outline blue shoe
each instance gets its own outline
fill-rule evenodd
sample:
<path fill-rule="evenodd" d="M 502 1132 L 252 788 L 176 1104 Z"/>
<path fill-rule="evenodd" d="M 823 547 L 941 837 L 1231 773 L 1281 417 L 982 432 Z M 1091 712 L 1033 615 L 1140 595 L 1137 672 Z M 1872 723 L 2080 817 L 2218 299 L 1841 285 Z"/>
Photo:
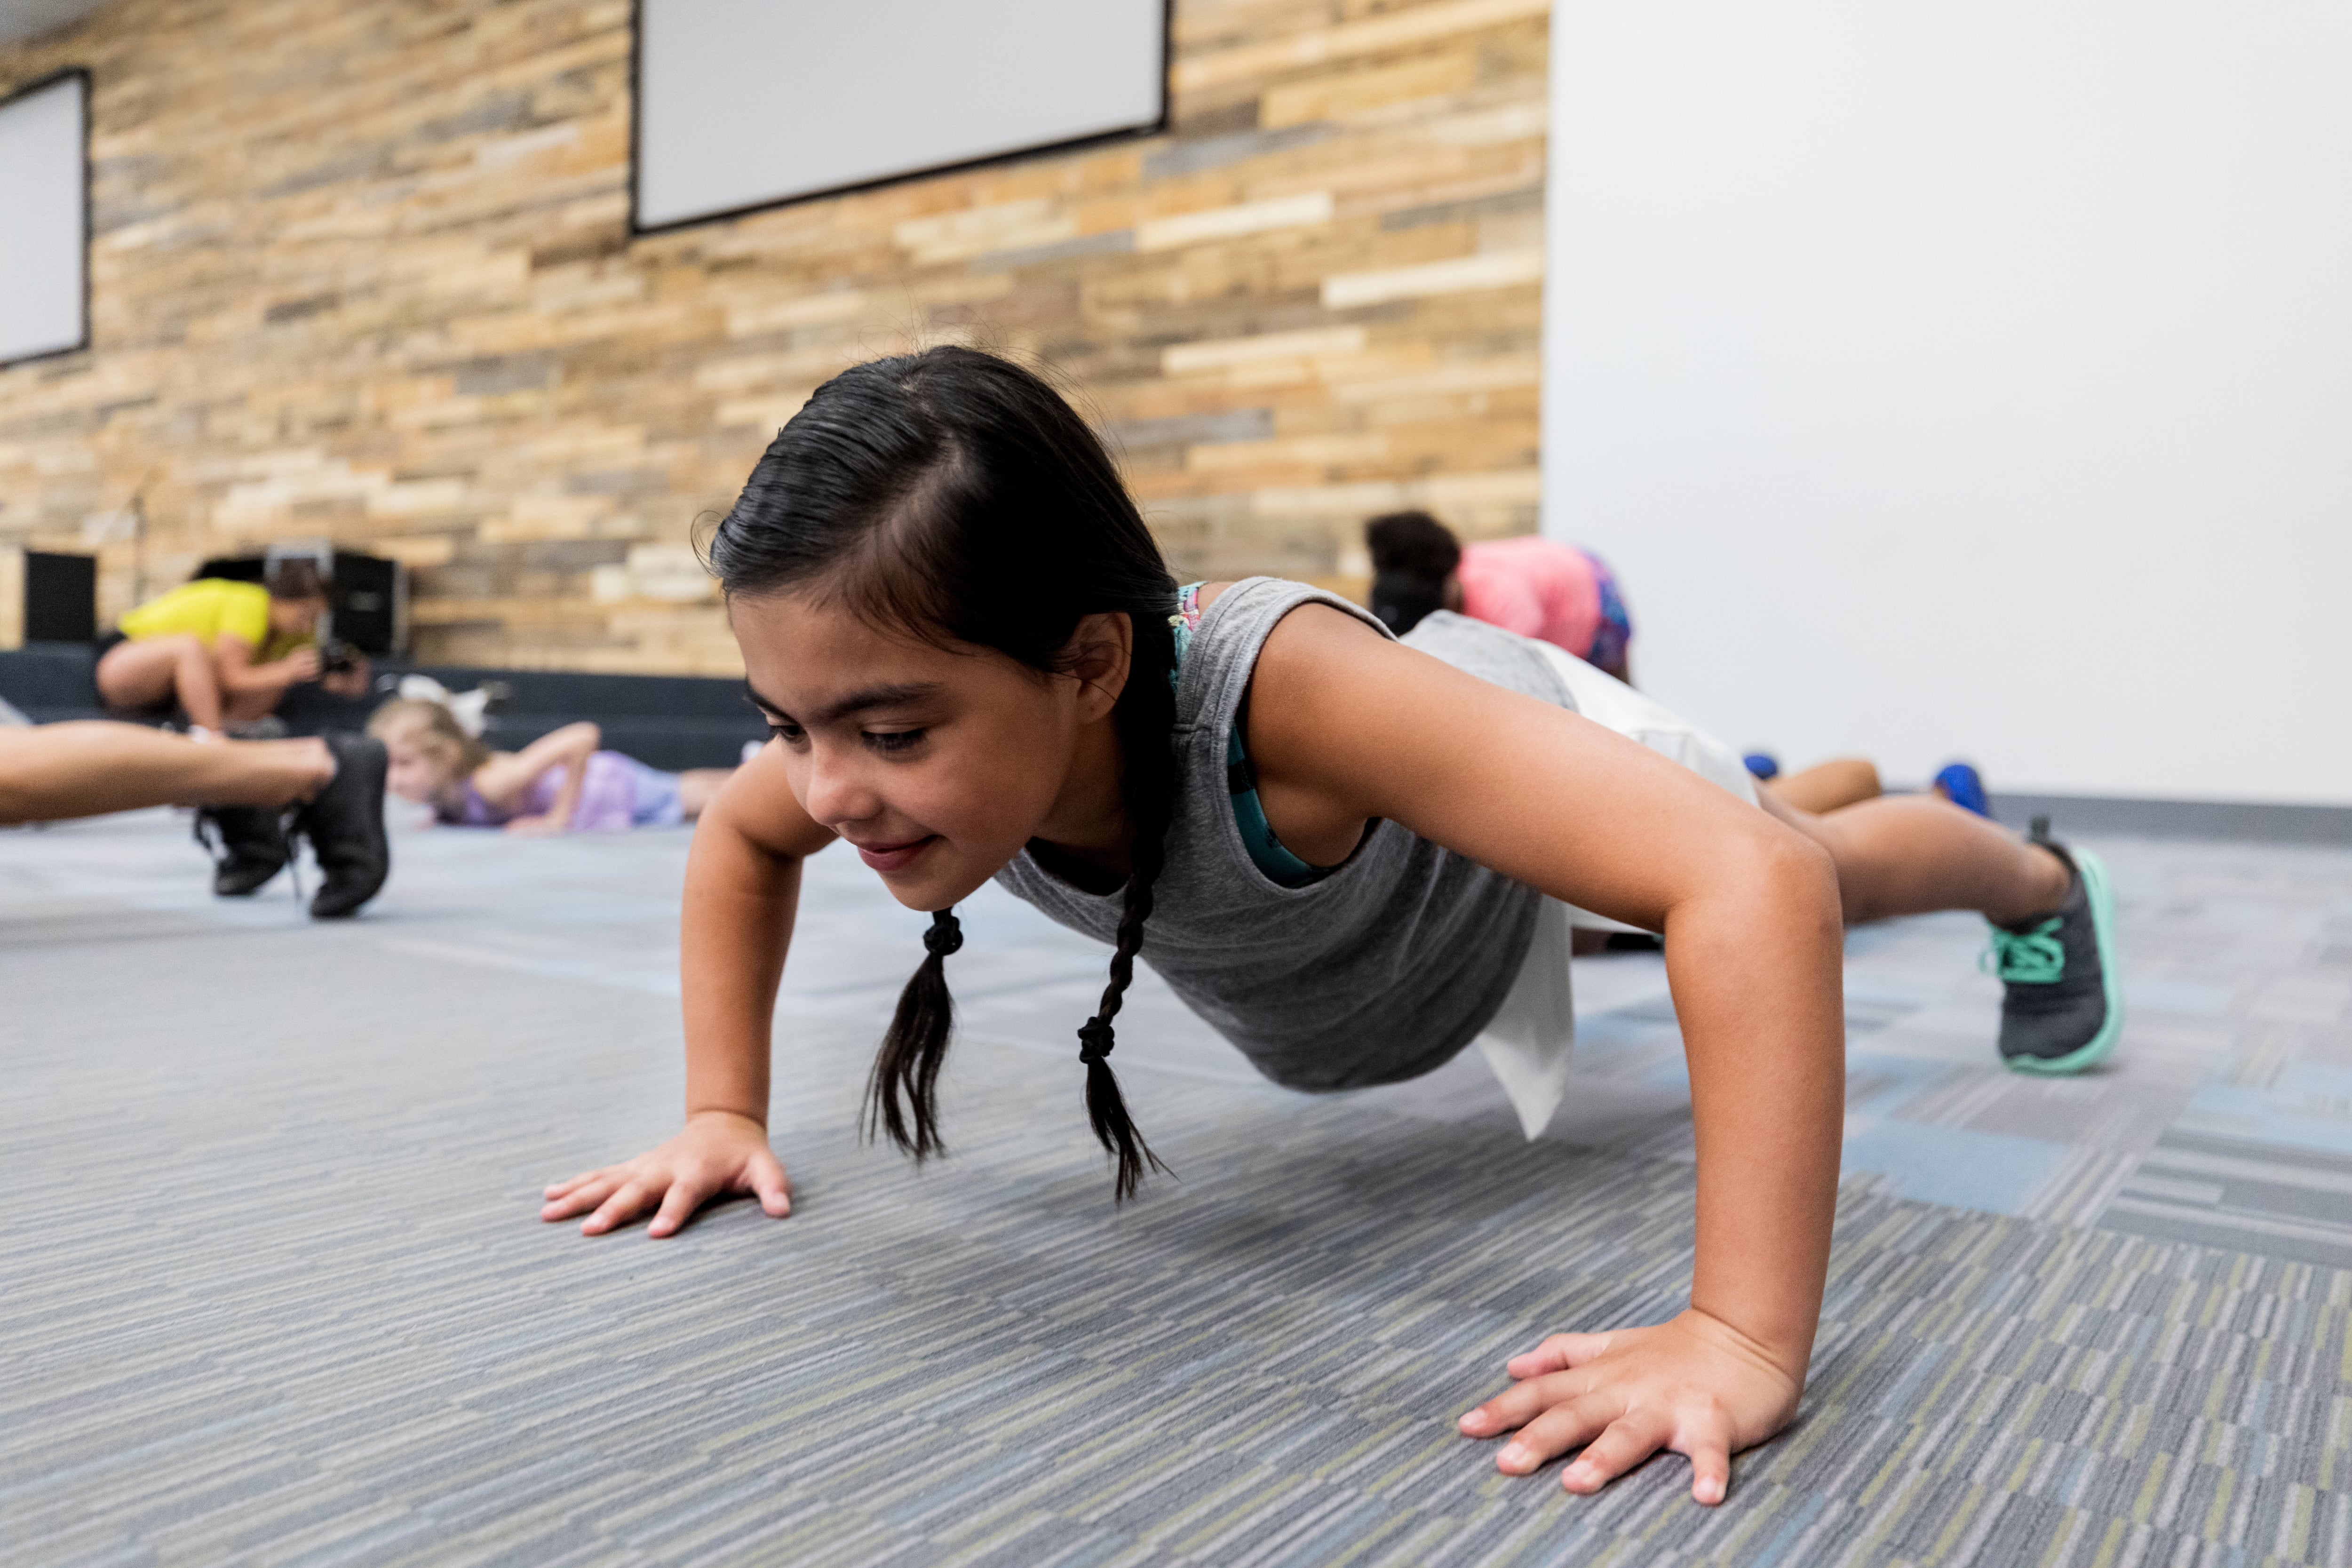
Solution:
<path fill-rule="evenodd" d="M 2032 841 L 2057 854 L 2075 873 L 2066 899 L 2054 914 L 2006 926 L 1992 924 L 1985 966 L 1998 973 L 2005 987 L 1998 1049 L 2011 1069 L 2045 1077 L 2078 1073 L 2110 1056 L 2120 1036 L 2125 1012 L 2115 933 L 2115 907 L 2111 883 L 2102 861 L 2087 851 L 2067 849 L 2047 837 L 2047 818 L 2036 818 Z"/>
<path fill-rule="evenodd" d="M 1769 780 L 1778 776 L 1780 771 L 1777 759 L 1769 753 L 1759 752 L 1747 754 L 1742 760 L 1746 769 L 1752 776 L 1759 780 Z"/>
<path fill-rule="evenodd" d="M 1940 770 L 1933 782 L 1952 803 L 1981 816 L 1991 817 L 1988 796 L 1978 771 L 1966 762 L 1956 762 Z"/>

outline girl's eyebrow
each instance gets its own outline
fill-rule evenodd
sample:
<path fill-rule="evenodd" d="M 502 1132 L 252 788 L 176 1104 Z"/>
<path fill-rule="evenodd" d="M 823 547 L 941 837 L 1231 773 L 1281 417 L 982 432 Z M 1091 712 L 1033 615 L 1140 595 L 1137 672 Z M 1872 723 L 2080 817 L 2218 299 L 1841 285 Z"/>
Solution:
<path fill-rule="evenodd" d="M 882 685 L 863 689 L 826 706 L 813 715 L 814 723 L 831 723 L 863 710 L 914 701 L 935 694 L 940 689 L 936 681 Z M 790 719 L 785 708 L 762 695 L 747 678 L 744 684 L 748 699 L 756 706 L 779 718 Z"/>

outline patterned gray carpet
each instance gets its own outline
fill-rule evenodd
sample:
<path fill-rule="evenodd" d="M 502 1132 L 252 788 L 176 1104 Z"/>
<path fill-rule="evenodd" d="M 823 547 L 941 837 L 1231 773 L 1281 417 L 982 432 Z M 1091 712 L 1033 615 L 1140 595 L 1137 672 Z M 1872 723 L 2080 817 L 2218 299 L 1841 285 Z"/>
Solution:
<path fill-rule="evenodd" d="M 970 1018 L 947 1091 L 955 1158 L 921 1173 L 854 1138 L 855 1100 L 879 1016 L 919 950 L 919 921 L 882 900 L 855 864 L 818 861 L 781 1031 L 775 1137 L 798 1185 L 790 1221 L 731 1205 L 672 1242 L 581 1237 L 532 1217 L 542 1181 L 654 1141 L 674 1124 L 679 1081 L 671 956 L 680 835 L 536 844 L 444 833 L 404 837 L 397 881 L 370 920 L 338 929 L 304 924 L 281 886 L 253 904 L 214 905 L 175 825 L 160 814 L 0 838 L 0 1144 L 14 1191 L 0 1237 L 0 1560 L 8 1563 L 1653 1564 L 2231 1564 L 2352 1562 L 2352 853 L 2118 841 L 2138 1008 L 2116 1073 L 2052 1086 L 2000 1074 L 1966 922 L 1921 921 L 1857 936 L 1850 969 L 1856 1085 L 1830 1309 L 1801 1424 L 1738 1463 L 1728 1505 L 1698 1510 L 1673 1458 L 1590 1500 L 1498 1475 L 1452 1419 L 1502 1384 L 1500 1361 L 1555 1328 L 1630 1322 L 1673 1310 L 1688 1270 L 1688 1126 L 1655 964 L 1606 959 L 1579 976 L 1588 1092 L 1551 1139 L 1527 1145 L 1474 1063 L 1403 1089 L 1318 1100 L 1271 1090 L 1152 989 L 1120 1048 L 1138 1118 L 1182 1177 L 1118 1214 L 1083 1122 L 1075 1043 L 1099 955 L 1007 903 L 977 900 L 955 976 Z"/>

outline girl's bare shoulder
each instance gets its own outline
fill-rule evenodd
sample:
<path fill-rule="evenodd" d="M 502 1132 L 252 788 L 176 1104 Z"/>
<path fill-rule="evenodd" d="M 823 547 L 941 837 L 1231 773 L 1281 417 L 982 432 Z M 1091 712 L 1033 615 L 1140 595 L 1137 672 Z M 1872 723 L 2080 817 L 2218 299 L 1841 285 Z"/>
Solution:
<path fill-rule="evenodd" d="M 1283 737 L 1318 738 L 1332 731 L 1383 722 L 1383 710 L 1393 718 L 1395 704 L 1408 700 L 1407 687 L 1399 685 L 1400 664 L 1410 669 L 1423 659 L 1337 606 L 1310 603 L 1298 605 L 1282 616 L 1262 645 L 1250 681 L 1251 742 L 1255 750 L 1261 728 L 1278 750 Z"/>

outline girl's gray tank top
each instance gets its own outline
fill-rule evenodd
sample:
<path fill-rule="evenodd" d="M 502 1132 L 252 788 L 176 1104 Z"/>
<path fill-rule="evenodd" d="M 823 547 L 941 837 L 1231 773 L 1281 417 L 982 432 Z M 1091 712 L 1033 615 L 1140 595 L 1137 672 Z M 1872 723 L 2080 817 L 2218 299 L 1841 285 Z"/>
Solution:
<path fill-rule="evenodd" d="M 1331 1090 L 1398 1081 L 1434 1070 L 1478 1036 L 1511 991 L 1532 937 L 1540 897 L 1535 890 L 1384 820 L 1375 825 L 1343 867 L 1306 888 L 1280 887 L 1253 863 L 1236 825 L 1227 771 L 1227 736 L 1242 708 L 1262 646 L 1282 616 L 1303 604 L 1330 605 L 1388 636 L 1387 628 L 1355 605 L 1303 584 L 1261 577 L 1235 583 L 1208 606 L 1191 641 L 1177 689 L 1175 737 L 1180 794 L 1139 956 L 1272 1081 L 1297 1089 Z M 1507 631 L 1442 611 L 1423 619 L 1402 642 L 1466 672 L 1563 708 L 1572 700 L 1535 646 Z M 1115 940 L 1124 893 L 1089 894 L 1048 871 L 1026 849 L 997 874 L 997 881 L 1059 923 L 1108 943 Z"/>

